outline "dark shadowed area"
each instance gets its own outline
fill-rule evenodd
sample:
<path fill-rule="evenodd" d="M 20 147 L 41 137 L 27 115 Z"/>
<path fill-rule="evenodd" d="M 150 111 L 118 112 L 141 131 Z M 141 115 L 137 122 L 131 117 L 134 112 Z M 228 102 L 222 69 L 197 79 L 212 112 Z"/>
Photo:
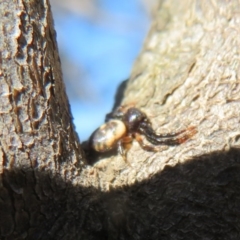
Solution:
<path fill-rule="evenodd" d="M 240 194 L 240 150 L 233 149 L 228 152 L 216 152 L 190 160 L 184 164 L 179 164 L 174 167 L 167 167 L 162 171 L 148 179 L 130 186 L 124 186 L 118 189 L 112 189 L 108 192 L 101 192 L 97 189 L 74 186 L 52 174 L 41 172 L 33 172 L 26 169 L 15 169 L 6 172 L 2 175 L 4 187 L 0 192 L 0 198 L 5 201 L 0 201 L 1 215 L 1 236 L 7 236 L 12 233 L 15 218 L 21 219 L 19 226 L 15 226 L 15 238 L 20 234 L 28 234 L 28 239 L 57 239 L 68 239 L 67 233 L 72 237 L 75 232 L 75 239 L 103 240 L 108 239 L 161 239 L 165 240 L 174 239 L 238 239 L 239 234 Z M 35 228 L 28 231 L 29 226 L 24 225 L 30 218 Z M 15 216 L 9 214 L 9 211 L 14 208 L 10 205 L 15 205 Z M 37 182 L 38 186 L 33 192 L 31 185 Z M 44 217 L 34 213 L 39 211 L 39 207 Z M 14 202 L 8 196 L 13 196 Z"/>

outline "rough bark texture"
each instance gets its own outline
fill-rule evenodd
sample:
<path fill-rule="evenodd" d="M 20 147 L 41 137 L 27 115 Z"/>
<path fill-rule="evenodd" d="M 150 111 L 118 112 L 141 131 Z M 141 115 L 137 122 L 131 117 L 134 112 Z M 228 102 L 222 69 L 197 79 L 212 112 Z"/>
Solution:
<path fill-rule="evenodd" d="M 239 239 L 240 217 L 240 83 L 239 79 L 240 49 L 240 4 L 238 0 L 226 1 L 180 1 L 173 0 L 161 1 L 156 11 L 151 29 L 142 52 L 135 65 L 125 92 L 124 104 L 133 103 L 147 113 L 153 123 L 154 128 L 160 132 L 169 132 L 185 128 L 190 125 L 196 126 L 198 132 L 193 138 L 179 146 L 165 148 L 162 152 L 154 153 L 143 151 L 135 141 L 128 155 L 128 164 L 117 154 L 103 157 L 91 167 L 82 161 L 80 148 L 71 122 L 71 118 L 62 80 L 59 60 L 48 2 L 42 1 L 20 1 L 1 4 L 1 36 L 0 109 L 0 157 L 1 183 L 0 188 L 0 239 L 171 239 Z"/>
<path fill-rule="evenodd" d="M 78 141 L 71 122 L 72 119 L 63 83 L 55 34 L 53 27 L 51 12 L 47 1 L 2 1 L 0 5 L 1 19 L 0 47 L 1 51 L 0 100 L 0 160 L 1 181 L 0 200 L 0 233 L 1 239 L 52 239 L 56 231 L 61 234 L 59 227 L 62 228 L 68 204 L 67 199 L 69 192 L 72 187 L 74 178 L 76 180 L 81 170 L 81 154 Z"/>

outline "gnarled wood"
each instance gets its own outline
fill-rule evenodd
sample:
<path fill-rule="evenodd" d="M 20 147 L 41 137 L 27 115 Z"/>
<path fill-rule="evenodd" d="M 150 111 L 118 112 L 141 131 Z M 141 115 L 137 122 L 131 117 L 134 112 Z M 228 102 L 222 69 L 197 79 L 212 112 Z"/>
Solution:
<path fill-rule="evenodd" d="M 20 1 L 16 3 L 1 3 L 1 37 L 0 108 L 0 139 L 1 143 L 0 160 L 1 179 L 0 202 L 0 239 L 239 239 L 240 165 L 239 139 L 240 133 L 239 115 L 240 83 L 239 79 L 240 39 L 240 6 L 239 1 L 195 1 L 191 0 L 181 1 L 161 1 L 156 10 L 151 29 L 145 43 L 143 50 L 135 64 L 122 103 L 134 105 L 147 113 L 153 123 L 153 127 L 160 133 L 177 131 L 190 126 L 196 126 L 198 132 L 190 140 L 178 146 L 166 147 L 159 153 L 145 152 L 135 141 L 128 155 L 128 164 L 117 154 L 101 155 L 99 161 L 92 165 L 88 165 L 82 160 L 80 148 L 71 121 L 71 116 L 61 77 L 60 65 L 48 2 L 42 1 Z"/>

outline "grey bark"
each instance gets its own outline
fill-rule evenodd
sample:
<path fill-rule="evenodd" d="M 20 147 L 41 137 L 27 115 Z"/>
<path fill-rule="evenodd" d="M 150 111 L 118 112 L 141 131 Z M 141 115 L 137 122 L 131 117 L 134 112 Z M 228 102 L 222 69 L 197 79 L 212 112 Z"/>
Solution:
<path fill-rule="evenodd" d="M 132 104 L 146 112 L 152 121 L 154 129 L 159 132 L 171 132 L 191 126 L 197 126 L 197 134 L 183 144 L 173 147 L 164 147 L 160 153 L 146 152 L 135 142 L 129 152 L 127 164 L 117 153 L 109 156 L 103 156 L 94 165 L 87 165 L 88 159 L 84 159 L 78 139 L 75 133 L 62 80 L 60 65 L 50 9 L 47 1 L 21 1 L 0 4 L 1 20 L 0 117 L 0 169 L 1 173 L 0 206 L 0 239 L 239 239 L 240 191 L 240 122 L 240 84 L 239 80 L 240 40 L 240 4 L 238 0 L 226 1 L 161 1 L 156 9 L 151 29 L 141 53 L 135 64 L 121 104 Z"/>

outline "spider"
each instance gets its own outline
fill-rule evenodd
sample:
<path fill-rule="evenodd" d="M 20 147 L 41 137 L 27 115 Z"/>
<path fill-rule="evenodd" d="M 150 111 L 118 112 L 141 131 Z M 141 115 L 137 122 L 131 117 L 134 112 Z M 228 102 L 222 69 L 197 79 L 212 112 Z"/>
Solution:
<path fill-rule="evenodd" d="M 106 152 L 114 148 L 118 148 L 118 152 L 122 155 L 126 162 L 126 157 L 127 151 L 133 140 L 134 139 L 139 143 L 142 148 L 147 151 L 151 151 L 155 152 L 160 151 L 159 145 L 165 145 L 172 146 L 179 145 L 183 143 L 193 136 L 196 132 L 196 127 L 191 126 L 181 131 L 163 134 L 159 134 L 154 131 L 151 123 L 149 119 L 146 114 L 136 107 L 120 106 L 117 110 L 111 113 L 106 116 L 106 123 L 101 126 L 94 132 L 90 138 L 90 147 L 97 152 Z M 144 143 L 143 138 L 144 136 L 150 144 Z"/>

